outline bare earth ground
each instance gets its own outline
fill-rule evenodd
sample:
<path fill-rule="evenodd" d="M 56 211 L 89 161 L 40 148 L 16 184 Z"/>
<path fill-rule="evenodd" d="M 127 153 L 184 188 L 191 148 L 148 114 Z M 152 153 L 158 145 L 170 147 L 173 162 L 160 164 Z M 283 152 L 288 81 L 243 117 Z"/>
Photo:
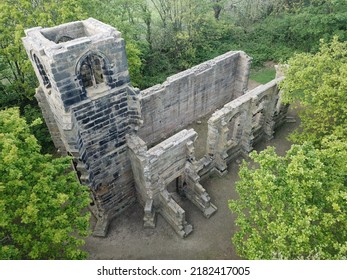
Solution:
<path fill-rule="evenodd" d="M 89 254 L 89 258 L 97 260 L 104 259 L 117 259 L 134 260 L 149 259 L 166 260 L 171 259 L 175 260 L 196 259 L 214 260 L 225 259 L 239 259 L 231 242 L 231 237 L 236 228 L 234 222 L 235 217 L 228 208 L 228 200 L 237 197 L 233 184 L 238 180 L 238 164 L 235 162 L 229 166 L 227 175 L 221 178 L 214 174 L 200 182 L 211 196 L 211 201 L 217 206 L 218 210 L 210 219 L 206 219 L 194 205 L 187 200 L 182 199 L 178 202 L 186 212 L 186 219 L 194 228 L 193 233 L 184 239 L 180 238 L 162 217 L 158 214 L 156 229 L 144 229 L 142 221 L 143 215 L 143 208 L 137 203 L 128 209 L 111 223 L 107 238 L 87 237 L 85 249 Z M 289 110 L 288 116 L 295 118 L 296 122 L 288 122 L 278 129 L 271 141 L 259 143 L 254 149 L 259 151 L 270 145 L 275 146 L 279 154 L 283 155 L 290 147 L 290 142 L 286 141 L 286 136 L 298 126 L 299 122 L 295 111 Z M 207 131 L 207 123 L 208 117 L 201 120 L 201 124 L 193 124 L 192 126 L 200 136 L 195 144 L 197 160 L 204 154 Z M 249 88 L 257 86 L 255 82 L 250 81 Z"/>

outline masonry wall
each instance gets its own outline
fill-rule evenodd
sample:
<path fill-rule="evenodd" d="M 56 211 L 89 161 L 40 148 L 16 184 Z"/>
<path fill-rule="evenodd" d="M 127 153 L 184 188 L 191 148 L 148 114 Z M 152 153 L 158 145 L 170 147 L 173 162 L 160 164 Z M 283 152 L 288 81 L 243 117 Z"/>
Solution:
<path fill-rule="evenodd" d="M 279 91 L 277 84 L 283 78 L 279 78 L 258 87 L 225 105 L 222 109 L 216 111 L 208 121 L 208 128 L 207 151 L 208 155 L 213 158 L 214 165 L 218 171 L 223 172 L 225 171 L 229 162 L 241 154 L 247 154 L 253 149 L 253 145 L 264 138 L 269 139 L 273 138 L 274 129 L 282 123 L 285 117 L 287 106 L 281 105 Z"/>
<path fill-rule="evenodd" d="M 67 155 L 67 151 L 65 146 L 62 140 L 62 136 L 51 109 L 47 99 L 47 96 L 43 90 L 42 87 L 38 87 L 36 90 L 35 98 L 37 99 L 39 106 L 40 107 L 51 136 L 53 142 L 58 151 L 63 155 Z"/>
<path fill-rule="evenodd" d="M 105 211 L 114 209 L 114 203 L 127 200 L 131 197 L 135 197 L 131 168 L 127 153 L 125 135 L 129 130 L 128 107 L 128 96 L 127 87 L 120 89 L 114 90 L 113 94 L 106 95 L 96 100 L 93 100 L 72 108 L 72 116 L 74 127 L 72 134 L 76 140 L 75 147 L 78 154 L 78 163 L 82 166 L 81 170 L 82 174 L 81 179 L 88 184 L 96 194 L 96 197 L 99 201 L 98 205 Z M 117 190 L 113 190 L 117 184 Z M 108 192 L 106 196 L 104 192 Z"/>
<path fill-rule="evenodd" d="M 141 107 L 144 124 L 139 130 L 139 136 L 149 145 L 156 143 L 160 140 L 172 135 L 187 125 L 223 106 L 226 103 L 244 94 L 247 89 L 249 70 L 251 59 L 243 52 L 239 51 L 237 52 L 230 52 L 180 73 L 170 77 L 163 84 L 154 86 L 141 92 Z"/>
<path fill-rule="evenodd" d="M 54 28 L 35 28 L 26 31 L 27 37 L 23 38 L 23 42 L 40 82 L 40 87 L 37 91 L 37 97 L 56 147 L 73 156 L 74 165 L 81 183 L 89 186 L 94 202 L 93 211 L 98 220 L 94 234 L 105 236 L 109 222 L 113 217 L 135 201 L 136 194 L 130 160 L 128 156 L 125 134 L 135 130 L 140 123 L 138 92 L 131 87 L 125 52 L 125 43 L 117 30 L 94 19 L 89 19 L 84 21 L 65 24 Z M 95 69 L 96 62 L 102 78 L 96 83 Z M 86 72 L 89 76 L 94 85 L 86 84 Z M 84 66 L 88 66 L 88 72 L 82 70 Z M 92 61 L 97 56 L 98 62 Z"/>
<path fill-rule="evenodd" d="M 188 148 L 189 144 L 193 144 L 197 136 L 196 131 L 192 130 L 183 130 L 152 148 L 147 150 L 144 142 L 137 135 L 128 136 L 127 141 L 129 149 L 129 154 L 131 161 L 135 179 L 137 192 L 139 195 L 140 202 L 144 205 L 144 226 L 155 227 L 155 216 L 158 211 L 173 228 L 182 238 L 192 232 L 192 227 L 185 219 L 185 211 L 172 198 L 167 189 L 167 185 L 172 181 L 177 178 L 185 175 L 186 164 L 191 152 Z"/>
<path fill-rule="evenodd" d="M 134 173 L 136 173 L 135 178 L 138 187 L 141 186 L 146 189 L 146 191 L 138 189 L 138 193 L 143 196 L 141 199 L 143 203 L 147 198 L 153 198 L 160 190 L 160 185 L 165 187 L 176 178 L 184 174 L 185 164 L 189 157 L 190 152 L 186 143 L 193 143 L 197 136 L 196 131 L 192 130 L 183 130 L 148 150 L 147 149 L 144 142 L 137 136 L 128 137 L 129 155 L 132 160 Z M 146 170 L 146 177 L 138 176 Z"/>
<path fill-rule="evenodd" d="M 168 185 L 175 180 L 178 193 L 182 194 L 198 207 L 207 219 L 218 209 L 210 202 L 210 197 L 206 191 L 199 183 L 200 178 L 195 171 L 194 141 L 196 140 L 197 134 L 193 129 L 187 130 L 185 129 L 162 142 L 154 147 L 148 150 L 144 141 L 136 135 L 127 135 L 127 141 L 129 149 L 128 151 L 131 161 L 135 179 L 137 192 L 141 203 L 144 207 L 144 225 L 147 227 L 155 227 L 155 214 L 160 213 L 182 238 L 191 233 L 193 228 L 185 219 L 185 212 L 172 197 L 167 188 Z"/>

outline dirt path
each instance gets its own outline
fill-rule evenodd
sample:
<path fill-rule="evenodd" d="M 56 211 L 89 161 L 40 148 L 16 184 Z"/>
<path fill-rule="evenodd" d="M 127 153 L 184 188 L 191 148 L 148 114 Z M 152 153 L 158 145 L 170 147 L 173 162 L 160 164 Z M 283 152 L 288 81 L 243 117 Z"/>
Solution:
<path fill-rule="evenodd" d="M 179 238 L 174 231 L 164 219 L 158 214 L 157 225 L 155 229 L 144 229 L 142 224 L 143 210 L 139 204 L 136 204 L 130 208 L 119 217 L 113 221 L 110 227 L 109 234 L 106 238 L 101 238 L 91 237 L 87 238 L 85 248 L 90 254 L 89 259 L 156 259 L 160 260 L 175 259 L 179 260 L 190 259 L 239 259 L 230 241 L 232 235 L 235 230 L 234 221 L 235 217 L 228 208 L 228 200 L 237 197 L 233 185 L 238 178 L 238 164 L 234 163 L 229 166 L 227 175 L 221 178 L 215 175 L 212 175 L 201 182 L 204 187 L 211 196 L 211 200 L 218 208 L 217 213 L 209 219 L 205 219 L 198 209 L 187 200 L 182 200 L 180 204 L 186 212 L 186 220 L 193 225 L 194 229 L 193 233 L 184 239 Z M 286 140 L 286 136 L 298 126 L 299 122 L 297 118 L 296 113 L 290 110 L 288 115 L 295 118 L 297 122 L 286 123 L 276 131 L 275 138 L 268 142 L 259 143 L 255 148 L 257 151 L 264 149 L 267 145 L 272 145 L 276 147 L 278 153 L 283 155 L 290 147 L 290 143 Z M 205 126 L 203 123 L 198 125 L 199 130 L 203 130 Z M 202 131 L 200 133 L 207 133 Z"/>

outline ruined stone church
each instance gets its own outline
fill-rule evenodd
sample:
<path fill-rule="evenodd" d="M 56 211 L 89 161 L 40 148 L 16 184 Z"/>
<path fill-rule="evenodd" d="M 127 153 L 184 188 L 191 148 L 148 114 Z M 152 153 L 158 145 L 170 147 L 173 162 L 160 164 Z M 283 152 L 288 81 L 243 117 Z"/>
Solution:
<path fill-rule="evenodd" d="M 97 220 L 93 235 L 104 236 L 112 219 L 138 200 L 144 209 L 143 227 L 155 227 L 157 214 L 161 215 L 181 237 L 187 236 L 194 228 L 186 220 L 184 211 L 177 202 L 168 186 L 174 184 L 176 193 L 190 200 L 208 219 L 217 209 L 199 180 L 213 171 L 223 176 L 227 170 L 227 165 L 237 157 L 249 153 L 255 143 L 263 139 L 271 139 L 276 128 L 284 122 L 287 107 L 281 104 L 277 85 L 281 78 L 276 79 L 251 91 L 247 91 L 251 58 L 241 51 L 232 51 L 168 78 L 164 83 L 141 91 L 131 86 L 124 41 L 117 29 L 91 18 L 86 20 L 69 23 L 50 28 L 37 27 L 27 30 L 23 43 L 34 68 L 40 84 L 36 91 L 36 96 L 55 146 L 62 155 L 71 155 L 76 173 L 81 183 L 90 187 L 92 199 L 90 208 Z M 195 155 L 194 144 L 198 136 L 194 129 L 184 129 L 205 116 L 209 116 L 207 137 L 205 137 L 206 153 L 198 159 Z"/>

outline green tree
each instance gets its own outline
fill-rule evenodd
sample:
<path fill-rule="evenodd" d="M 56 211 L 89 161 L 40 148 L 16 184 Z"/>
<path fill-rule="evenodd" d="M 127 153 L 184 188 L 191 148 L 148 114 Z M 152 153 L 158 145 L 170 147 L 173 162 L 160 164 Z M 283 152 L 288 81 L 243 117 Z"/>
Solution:
<path fill-rule="evenodd" d="M 235 27 L 231 22 L 221 17 L 222 11 L 222 6 L 226 4 L 226 0 L 220 1 L 202 0 L 172 0 L 168 1 L 158 0 L 148 0 L 147 10 L 151 13 L 143 13 L 143 20 L 146 24 L 148 32 L 146 37 L 150 39 L 149 48 L 143 50 L 143 64 L 142 68 L 143 80 L 142 87 L 150 86 L 154 84 L 163 82 L 168 76 L 188 68 L 230 50 L 230 44 L 231 30 Z"/>
<path fill-rule="evenodd" d="M 0 109 L 16 106 L 20 107 L 22 113 L 29 121 L 33 115 L 40 116 L 41 113 L 33 96 L 38 83 L 33 70 L 31 64 L 25 51 L 21 39 L 24 35 L 24 29 L 38 26 L 47 27 L 74 20 L 86 18 L 87 14 L 83 9 L 82 0 L 15 0 L 4 0 L 0 2 Z M 39 141 L 44 151 L 52 151 L 53 146 L 45 123 L 31 128 L 35 136 Z"/>
<path fill-rule="evenodd" d="M 83 6 L 89 17 L 93 17 L 101 21 L 114 27 L 122 33 L 122 36 L 125 40 L 129 71 L 132 83 L 135 86 L 142 86 L 142 80 L 141 67 L 142 65 L 142 52 L 147 49 L 146 47 L 146 43 L 142 38 L 145 33 L 146 35 L 147 44 L 151 45 L 151 13 L 148 8 L 147 4 L 147 0 L 113 0 L 109 1 L 95 0 L 79 0 L 82 2 L 81 6 Z"/>
<path fill-rule="evenodd" d="M 242 27 L 236 39 L 230 41 L 234 49 L 239 48 L 247 52 L 253 59 L 253 64 L 260 64 L 267 60 L 285 61 L 292 57 L 294 53 L 301 52 L 307 52 L 316 53 L 319 49 L 319 41 L 322 37 L 325 41 L 330 41 L 336 34 L 342 41 L 347 39 L 346 21 L 347 21 L 347 4 L 346 0 L 333 0 L 291 1 L 281 0 L 255 1 L 243 0 L 239 1 L 235 0 L 236 3 L 228 14 L 235 19 L 236 23 Z M 253 11 L 255 15 L 247 15 Z M 255 8 L 260 5 L 259 9 Z"/>
<path fill-rule="evenodd" d="M 347 177 L 347 143 L 334 137 L 323 139 L 321 149 L 317 149 L 311 144 L 293 145 L 284 157 L 278 156 L 272 146 L 261 153 L 252 152 L 250 156 L 256 164 L 251 166 L 244 161 L 240 170 L 240 179 L 235 186 L 239 195 L 239 199 L 229 201 L 229 206 L 232 211 L 237 214 L 236 223 L 239 229 L 234 235 L 232 239 L 238 253 L 241 257 L 249 259 L 347 259 Z"/>
<path fill-rule="evenodd" d="M 346 137 L 347 133 L 347 107 L 344 105 L 347 104 L 347 84 L 346 80 L 347 70 L 347 41 L 341 42 L 335 37 L 330 44 L 322 42 L 319 52 L 315 54 L 297 54 L 288 61 L 289 67 L 285 69 L 285 79 L 281 84 L 281 89 L 284 91 L 283 100 L 297 106 L 303 107 L 299 113 L 301 120 L 301 131 L 294 134 L 291 138 L 299 143 L 308 140 L 318 142 L 326 135 L 334 134 Z"/>
<path fill-rule="evenodd" d="M 35 126 L 35 122 L 30 125 L 26 123 L 25 119 L 20 117 L 18 107 L 0 111 L 0 246 L 0 259 L 78 259 L 85 258 L 86 254 L 79 248 L 85 242 L 80 238 L 89 234 L 89 212 L 84 211 L 90 201 L 87 187 L 78 184 L 75 174 L 71 171 L 71 159 L 66 157 L 53 159 L 51 155 L 40 155 L 40 148 L 35 137 L 30 132 L 30 126 Z"/>
<path fill-rule="evenodd" d="M 0 2 L 0 94 L 1 108 L 8 106 L 19 105 L 22 103 L 27 104 L 29 99 L 32 99 L 37 83 L 35 76 L 22 43 L 21 39 L 24 35 L 24 29 L 39 26 L 47 27 L 74 20 L 80 19 L 86 17 L 86 13 L 82 10 L 81 0 L 34 0 L 4 0 Z"/>

